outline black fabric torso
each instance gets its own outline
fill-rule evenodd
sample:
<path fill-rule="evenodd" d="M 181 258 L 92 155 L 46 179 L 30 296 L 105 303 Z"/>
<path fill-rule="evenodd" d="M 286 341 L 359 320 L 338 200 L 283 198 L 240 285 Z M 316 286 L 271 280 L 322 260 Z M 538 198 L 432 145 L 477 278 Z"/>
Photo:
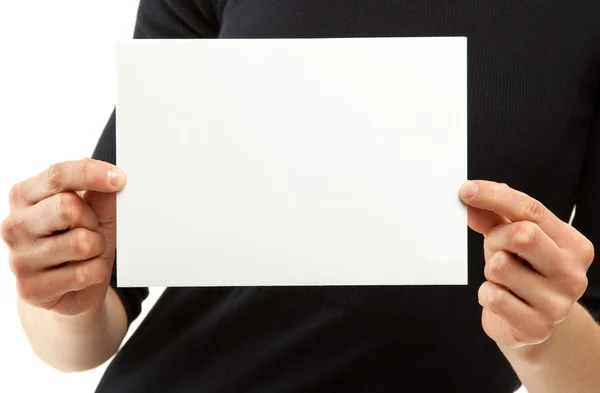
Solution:
<path fill-rule="evenodd" d="M 426 287 L 168 288 L 140 326 L 110 364 L 96 392 L 263 392 L 272 393 L 311 392 L 464 392 L 510 393 L 519 385 L 507 361 L 481 328 L 477 289 L 484 280 L 481 236 L 469 233 L 469 286 Z M 574 204 L 578 206 L 575 226 L 600 247 L 600 209 L 595 202 L 600 195 L 600 131 L 598 116 L 600 69 L 600 2 L 596 0 L 568 1 L 478 0 L 196 0 L 141 0 L 135 32 L 135 38 L 244 38 L 418 36 L 464 36 L 468 37 L 469 109 L 469 178 L 504 182 L 539 199 L 563 220 L 568 221 Z M 94 153 L 95 158 L 115 162 L 115 124 L 112 116 Z M 136 318 L 146 289 L 117 288 L 131 320 Z M 590 289 L 582 301 L 595 310 L 600 298 L 600 265 L 590 269 Z"/>

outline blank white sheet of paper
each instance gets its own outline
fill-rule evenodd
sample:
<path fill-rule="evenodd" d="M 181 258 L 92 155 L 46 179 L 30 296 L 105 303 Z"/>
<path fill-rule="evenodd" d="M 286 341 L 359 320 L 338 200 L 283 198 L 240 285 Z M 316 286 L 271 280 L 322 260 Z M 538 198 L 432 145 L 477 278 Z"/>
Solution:
<path fill-rule="evenodd" d="M 460 285 L 467 283 L 467 212 L 458 197 L 458 188 L 467 178 L 467 39 L 461 36 L 419 38 L 156 40 L 128 40 L 117 44 L 117 163 L 127 174 L 129 182 L 117 198 L 118 286 L 419 285 Z"/>

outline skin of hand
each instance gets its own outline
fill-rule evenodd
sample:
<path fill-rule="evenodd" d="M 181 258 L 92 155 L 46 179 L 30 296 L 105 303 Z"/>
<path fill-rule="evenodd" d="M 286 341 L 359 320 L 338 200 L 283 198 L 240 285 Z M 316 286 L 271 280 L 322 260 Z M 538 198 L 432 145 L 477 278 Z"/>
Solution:
<path fill-rule="evenodd" d="M 13 186 L 9 195 L 10 214 L 0 225 L 2 238 L 8 246 L 10 267 L 16 278 L 18 296 L 28 304 L 64 315 L 76 315 L 93 309 L 103 302 L 108 290 L 116 246 L 116 193 L 125 186 L 126 176 L 122 170 L 108 163 L 90 159 L 58 163 L 35 176 Z"/>
<path fill-rule="evenodd" d="M 469 227 L 484 236 L 485 276 L 487 280 L 479 287 L 478 298 L 482 308 L 482 325 L 485 333 L 501 347 L 511 349 L 538 345 L 549 339 L 559 324 L 565 320 L 587 287 L 587 271 L 594 258 L 594 248 L 592 243 L 572 226 L 557 217 L 539 201 L 504 184 L 480 180 L 464 182 L 459 191 L 460 198 L 467 206 Z"/>

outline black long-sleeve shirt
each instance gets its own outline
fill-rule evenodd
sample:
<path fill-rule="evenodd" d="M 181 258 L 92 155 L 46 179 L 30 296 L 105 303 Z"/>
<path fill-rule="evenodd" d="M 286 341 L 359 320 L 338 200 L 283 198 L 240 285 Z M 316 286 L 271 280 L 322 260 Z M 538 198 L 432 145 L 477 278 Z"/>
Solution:
<path fill-rule="evenodd" d="M 568 222 L 573 206 L 577 205 L 574 225 L 600 249 L 600 0 L 552 0 L 141 0 L 134 36 L 140 38 L 218 38 L 424 36 L 468 36 L 469 178 L 502 181 L 540 200 L 562 219 Z M 109 366 L 97 392 L 269 392 L 463 392 L 510 393 L 518 386 L 517 378 L 497 347 L 482 331 L 476 290 L 484 280 L 482 238 L 471 231 L 469 235 L 469 286 L 214 288 L 169 288 Z M 114 278 L 111 284 L 122 298 L 130 322 L 137 317 L 148 291 L 144 288 L 117 288 Z M 94 153 L 94 157 L 115 163 L 115 123 L 112 115 Z M 590 286 L 581 302 L 592 311 L 600 312 L 600 261 L 589 270 Z"/>

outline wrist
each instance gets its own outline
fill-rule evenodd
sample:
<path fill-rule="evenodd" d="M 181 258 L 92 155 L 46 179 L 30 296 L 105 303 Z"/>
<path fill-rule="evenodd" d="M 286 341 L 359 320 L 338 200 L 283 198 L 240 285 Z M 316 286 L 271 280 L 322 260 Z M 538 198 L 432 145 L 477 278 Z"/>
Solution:
<path fill-rule="evenodd" d="M 105 320 L 107 312 L 106 295 L 102 300 L 81 313 L 74 315 L 68 315 L 50 311 L 50 315 L 51 319 L 63 328 L 71 332 L 84 332 L 93 330 L 89 328 L 102 324 Z"/>
<path fill-rule="evenodd" d="M 511 362 L 515 360 L 533 367 L 537 367 L 544 366 L 548 359 L 557 359 L 556 355 L 563 354 L 563 361 L 567 361 L 569 355 L 564 352 L 565 348 L 575 349 L 581 337 L 590 337 L 594 336 L 600 338 L 600 328 L 588 312 L 580 305 L 576 303 L 567 317 L 567 318 L 556 326 L 551 336 L 545 341 L 539 344 L 526 346 L 517 348 L 507 348 L 500 346 L 498 347 Z"/>

